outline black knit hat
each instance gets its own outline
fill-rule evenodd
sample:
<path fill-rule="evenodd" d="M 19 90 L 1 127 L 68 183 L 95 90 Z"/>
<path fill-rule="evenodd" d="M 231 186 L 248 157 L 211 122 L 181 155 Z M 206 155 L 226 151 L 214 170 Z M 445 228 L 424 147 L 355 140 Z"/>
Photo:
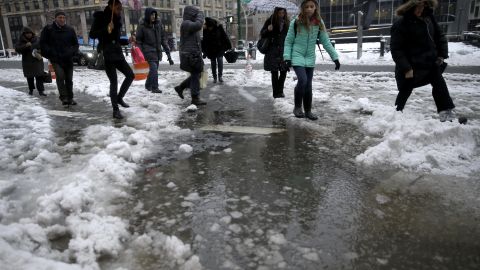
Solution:
<path fill-rule="evenodd" d="M 63 10 L 59 9 L 58 9 L 56 10 L 55 11 L 54 16 L 55 18 L 61 15 L 66 16 L 66 14 Z"/>

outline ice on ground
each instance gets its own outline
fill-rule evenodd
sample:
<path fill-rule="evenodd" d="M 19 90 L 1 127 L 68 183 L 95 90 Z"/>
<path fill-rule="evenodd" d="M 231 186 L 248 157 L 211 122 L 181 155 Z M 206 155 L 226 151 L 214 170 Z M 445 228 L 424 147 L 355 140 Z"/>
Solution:
<path fill-rule="evenodd" d="M 184 153 L 189 153 L 193 152 L 193 150 L 192 146 L 191 146 L 187 144 L 181 144 L 179 147 L 179 152 Z"/>

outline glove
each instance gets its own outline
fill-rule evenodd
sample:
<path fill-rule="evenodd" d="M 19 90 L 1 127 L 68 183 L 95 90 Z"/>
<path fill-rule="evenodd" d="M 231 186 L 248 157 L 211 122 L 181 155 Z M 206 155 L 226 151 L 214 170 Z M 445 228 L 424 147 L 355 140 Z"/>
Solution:
<path fill-rule="evenodd" d="M 291 62 L 291 60 L 286 60 L 283 62 L 285 67 L 289 69 L 292 65 Z"/>
<path fill-rule="evenodd" d="M 33 49 L 32 54 L 32 56 L 39 60 L 42 60 L 42 56 L 38 50 L 37 49 Z"/>
<path fill-rule="evenodd" d="M 172 59 L 170 58 L 168 58 L 168 61 L 170 65 L 174 65 L 174 63 Z"/>
<path fill-rule="evenodd" d="M 282 61 L 281 63 L 280 61 L 279 70 L 281 71 L 285 71 L 289 72 L 290 70 L 290 66 L 288 66 L 287 61 Z M 290 64 L 291 66 L 291 63 Z"/>
<path fill-rule="evenodd" d="M 207 57 L 207 55 L 205 54 L 203 54 L 203 59 L 206 59 Z"/>
<path fill-rule="evenodd" d="M 339 60 L 337 59 L 338 60 L 334 60 L 335 66 L 335 70 L 339 70 L 341 65 L 340 64 Z"/>

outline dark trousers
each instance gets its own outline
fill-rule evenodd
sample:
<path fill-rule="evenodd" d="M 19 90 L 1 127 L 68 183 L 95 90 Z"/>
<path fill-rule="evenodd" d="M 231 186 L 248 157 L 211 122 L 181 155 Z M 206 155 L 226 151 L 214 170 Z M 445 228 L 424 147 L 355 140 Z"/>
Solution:
<path fill-rule="evenodd" d="M 159 61 L 148 61 L 149 67 L 149 72 L 146 80 L 145 87 L 146 89 L 151 90 L 158 90 L 158 73 Z"/>
<path fill-rule="evenodd" d="M 197 72 L 199 73 L 190 73 L 190 76 L 186 79 L 180 84 L 180 88 L 183 90 L 187 88 L 190 88 L 192 98 L 193 97 L 198 97 L 200 93 L 200 80 L 201 72 Z"/>
<path fill-rule="evenodd" d="M 39 93 L 44 92 L 44 86 L 43 77 L 29 77 L 31 78 L 27 78 L 27 80 L 28 86 L 30 91 L 34 91 L 32 90 L 37 89 Z M 35 87 L 35 81 L 36 82 L 36 89 Z"/>
<path fill-rule="evenodd" d="M 69 101 L 73 100 L 73 63 L 61 64 L 56 63 L 52 63 L 55 72 L 56 78 L 56 82 L 59 93 L 59 99 L 63 101 Z"/>
<path fill-rule="evenodd" d="M 400 73 L 401 72 L 396 72 L 396 77 L 397 85 L 399 92 L 396 99 L 395 104 L 397 107 L 397 111 L 402 111 L 406 103 L 414 88 L 429 84 L 432 86 L 432 95 L 434 99 L 437 109 L 437 113 L 441 111 L 456 108 L 450 96 L 448 88 L 440 70 L 438 66 L 436 66 L 423 74 L 417 71 L 417 74 L 421 74 L 419 79 L 415 74 L 415 69 L 414 72 L 414 78 L 410 79 L 405 79 L 405 75 Z"/>
<path fill-rule="evenodd" d="M 273 92 L 273 97 L 278 97 L 282 95 L 283 93 L 285 80 L 286 80 L 287 71 L 271 71 L 271 77 Z"/>
<path fill-rule="evenodd" d="M 217 63 L 218 65 L 218 78 L 222 78 L 223 74 L 223 56 L 218 56 L 215 58 L 210 59 L 211 63 L 211 67 L 212 73 L 214 79 L 217 79 Z"/>
<path fill-rule="evenodd" d="M 134 74 L 128 63 L 123 58 L 122 60 L 112 61 L 105 60 L 105 70 L 110 82 L 110 97 L 112 106 L 114 111 L 119 110 L 118 101 L 123 99 L 134 79 Z M 118 87 L 117 68 L 125 77 L 118 93 L 117 92 Z"/>
<path fill-rule="evenodd" d="M 304 112 L 310 112 L 312 105 L 312 84 L 313 74 L 314 68 L 294 66 L 293 68 L 296 74 L 297 78 L 297 84 L 294 91 L 294 100 L 296 108 L 301 108 L 303 100 Z"/>

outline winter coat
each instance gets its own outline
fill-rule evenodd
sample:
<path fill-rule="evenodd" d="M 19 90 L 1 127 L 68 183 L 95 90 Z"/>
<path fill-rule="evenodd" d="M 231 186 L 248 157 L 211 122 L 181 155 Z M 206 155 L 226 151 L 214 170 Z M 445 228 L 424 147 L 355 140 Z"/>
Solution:
<path fill-rule="evenodd" d="M 136 41 L 137 45 L 141 50 L 145 57 L 147 61 L 162 61 L 162 46 L 169 59 L 170 57 L 170 50 L 167 41 L 167 35 L 160 20 L 156 19 L 155 22 L 151 23 L 150 18 L 151 14 L 153 13 L 157 14 L 156 10 L 152 8 L 147 8 L 145 11 L 145 16 L 142 23 L 139 26 L 136 33 Z"/>
<path fill-rule="evenodd" d="M 35 35 L 31 29 L 24 26 L 22 34 L 19 39 L 15 47 L 16 52 L 22 55 L 22 67 L 24 76 L 28 78 L 37 77 L 43 76 L 44 71 L 44 67 L 43 58 L 41 61 L 32 55 L 33 48 L 34 49 L 40 50 L 40 42 L 39 38 Z M 32 33 L 32 38 L 28 40 L 25 36 L 26 33 Z M 27 47 L 26 43 L 30 42 L 32 45 Z"/>
<path fill-rule="evenodd" d="M 121 45 L 128 45 L 128 41 L 120 39 L 122 25 L 121 21 L 121 17 L 114 15 L 113 20 L 114 27 L 111 33 L 108 33 L 108 25 L 110 22 L 112 14 L 112 10 L 108 6 L 102 11 L 98 11 L 93 14 L 94 20 L 92 24 L 91 29 L 89 33 L 89 37 L 95 39 L 99 40 L 97 51 L 102 51 L 105 61 L 116 61 L 123 60 L 124 57 Z"/>
<path fill-rule="evenodd" d="M 184 8 L 183 19 L 180 29 L 180 53 L 190 52 L 197 53 L 201 54 L 202 50 L 201 45 L 200 30 L 202 30 L 203 25 L 204 21 L 204 17 L 203 13 L 197 8 L 193 6 L 188 6 Z"/>
<path fill-rule="evenodd" d="M 203 32 L 202 47 L 203 52 L 209 59 L 213 59 L 224 55 L 225 51 L 226 51 L 232 48 L 231 43 L 222 25 L 217 23 L 218 22 L 208 17 L 204 19 L 207 28 L 204 28 Z M 213 27 L 213 30 L 206 29 L 209 27 Z"/>
<path fill-rule="evenodd" d="M 42 56 L 50 60 L 51 63 L 64 64 L 73 65 L 73 56 L 78 52 L 79 48 L 78 40 L 75 32 L 73 28 L 65 24 L 63 27 L 58 26 L 54 21 L 53 23 L 44 27 L 41 34 L 40 43 L 41 50 Z"/>
<path fill-rule="evenodd" d="M 292 66 L 310 67 L 314 67 L 316 58 L 315 50 L 317 37 L 333 61 L 338 59 L 338 56 L 330 41 L 327 33 L 325 30 L 319 30 L 319 25 L 311 25 L 309 30 L 302 24 L 297 24 L 297 32 L 295 36 L 295 26 L 296 20 L 292 20 L 289 27 L 284 46 L 284 51 L 283 56 L 284 60 L 291 60 Z M 322 19 L 323 29 L 326 29 Z"/>
<path fill-rule="evenodd" d="M 269 38 L 270 42 L 266 53 L 264 59 L 264 70 L 269 71 L 280 71 L 280 66 L 283 61 L 284 44 L 288 31 L 288 25 L 284 25 L 282 30 L 280 31 L 279 27 L 274 27 L 273 31 L 268 31 L 268 26 L 272 24 L 272 17 L 266 20 L 262 29 L 260 33 L 262 38 Z"/>
<path fill-rule="evenodd" d="M 448 58 L 448 43 L 433 15 L 433 9 L 437 4 L 436 0 L 428 0 L 425 7 L 421 18 L 417 18 L 413 13 L 415 7 L 419 1 L 417 0 L 410 0 L 399 7 L 396 12 L 400 18 L 392 25 L 391 32 L 391 42 L 390 46 L 392 57 L 396 65 L 395 71 L 397 79 L 405 79 L 405 73 L 413 68 L 414 75 L 422 73 L 427 74 L 430 69 L 435 68 L 437 58 L 441 57 L 445 59 Z"/>

